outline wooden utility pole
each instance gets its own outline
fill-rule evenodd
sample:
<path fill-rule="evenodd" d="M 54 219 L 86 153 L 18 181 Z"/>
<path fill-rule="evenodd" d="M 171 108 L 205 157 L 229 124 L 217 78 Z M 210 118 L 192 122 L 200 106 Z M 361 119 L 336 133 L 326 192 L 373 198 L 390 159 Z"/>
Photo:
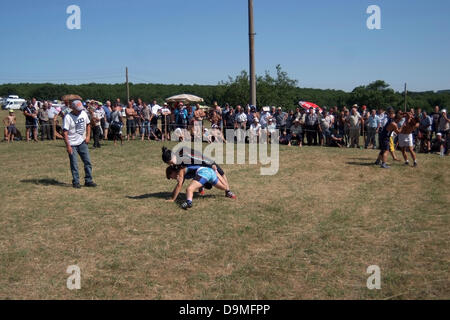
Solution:
<path fill-rule="evenodd" d="M 407 108 L 407 83 L 405 83 L 404 96 L 405 94 L 404 101 L 404 112 L 408 111 L 406 110 Z"/>
<path fill-rule="evenodd" d="M 253 0 L 248 0 L 248 4 L 249 26 L 249 52 L 250 74 L 250 104 L 256 106 L 256 82 L 255 67 L 254 44 L 254 39 L 255 35 L 254 31 L 253 8 Z"/>
<path fill-rule="evenodd" d="M 130 100 L 129 83 L 128 76 L 128 67 L 126 67 L 126 80 L 127 96 L 127 106 L 128 104 L 128 103 Z"/>

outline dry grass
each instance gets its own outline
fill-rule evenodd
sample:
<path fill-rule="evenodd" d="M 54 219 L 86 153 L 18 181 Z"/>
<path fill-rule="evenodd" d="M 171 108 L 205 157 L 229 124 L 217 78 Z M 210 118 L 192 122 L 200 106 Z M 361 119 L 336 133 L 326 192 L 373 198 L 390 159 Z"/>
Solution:
<path fill-rule="evenodd" d="M 434 155 L 419 155 L 420 167 L 415 169 L 397 164 L 388 172 L 371 165 L 377 153 L 373 151 L 281 147 L 281 169 L 275 177 L 259 176 L 259 167 L 247 165 L 223 166 L 238 197 L 237 202 L 224 198 L 222 192 L 211 190 L 206 198 L 194 200 L 195 209 L 185 212 L 175 205 L 164 201 L 174 184 L 164 178 L 164 166 L 160 159 L 160 144 L 136 141 L 114 148 L 109 141 L 103 149 L 91 151 L 97 189 L 72 190 L 67 156 L 62 142 L 0 144 L 1 179 L 0 240 L 0 299 L 327 299 L 450 299 L 449 256 L 449 177 L 450 161 Z M 82 290 L 69 291 L 66 287 L 66 267 L 75 264 L 81 266 Z M 367 267 L 374 264 L 381 267 L 382 290 L 369 291 L 366 287 Z"/>

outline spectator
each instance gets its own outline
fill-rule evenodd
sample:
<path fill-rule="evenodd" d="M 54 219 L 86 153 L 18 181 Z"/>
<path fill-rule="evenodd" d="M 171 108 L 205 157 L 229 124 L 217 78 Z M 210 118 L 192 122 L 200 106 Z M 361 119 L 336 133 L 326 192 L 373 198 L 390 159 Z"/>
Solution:
<path fill-rule="evenodd" d="M 121 145 L 123 144 L 122 131 L 123 124 L 122 115 L 122 106 L 118 103 L 116 103 L 115 109 L 111 114 L 111 119 L 110 128 L 113 140 L 115 146 L 117 143 L 117 139 L 120 139 L 121 143 Z"/>
<path fill-rule="evenodd" d="M 136 105 L 132 99 L 133 105 L 133 107 L 136 113 L 135 114 L 135 123 L 136 129 L 135 136 L 142 135 L 143 131 L 143 120 L 141 116 L 141 113 L 143 108 L 143 104 L 142 99 L 138 98 L 138 101 Z"/>
<path fill-rule="evenodd" d="M 38 142 L 37 137 L 37 126 L 36 122 L 37 116 L 37 111 L 33 103 L 29 103 L 27 107 L 24 110 L 25 119 L 26 133 L 26 138 L 28 143 L 30 140 L 30 134 L 32 134 L 35 142 Z"/>
<path fill-rule="evenodd" d="M 170 140 L 170 127 L 169 129 L 170 117 L 171 113 L 170 108 L 169 108 L 167 103 L 164 103 L 163 107 L 161 110 L 161 121 L 162 135 L 162 139 L 163 141 L 167 141 Z"/>
<path fill-rule="evenodd" d="M 255 114 L 255 110 L 254 109 L 252 110 L 253 107 L 249 105 L 250 106 L 247 106 L 246 118 L 247 118 L 246 125 L 246 130 L 250 130 L 249 129 L 252 123 L 254 123 Z"/>
<path fill-rule="evenodd" d="M 109 127 L 110 127 L 111 119 L 112 108 L 111 107 L 111 103 L 108 99 L 103 107 L 105 114 L 105 116 L 102 122 L 102 127 L 104 134 L 104 138 L 105 140 L 108 139 Z"/>
<path fill-rule="evenodd" d="M 16 122 L 16 118 L 14 110 L 10 109 L 9 111 L 9 115 L 7 116 L 7 120 L 6 125 L 7 133 L 6 138 L 8 143 L 10 142 L 14 142 L 15 135 L 16 137 L 17 135 Z"/>
<path fill-rule="evenodd" d="M 427 111 L 423 111 L 422 113 L 422 117 L 420 121 L 419 131 L 422 138 L 421 149 L 421 151 L 428 153 L 431 152 L 431 141 L 432 129 L 433 121 L 431 117 L 427 115 Z"/>
<path fill-rule="evenodd" d="M 235 125 L 237 140 L 238 143 L 245 143 L 245 136 L 247 117 L 245 113 L 244 114 L 244 110 L 239 104 L 236 108 Z"/>
<path fill-rule="evenodd" d="M 281 132 L 286 131 L 286 124 L 288 116 L 289 115 L 285 112 L 283 112 L 281 107 L 278 107 L 277 111 L 274 116 L 276 123 L 277 129 L 281 130 L 279 131 Z"/>
<path fill-rule="evenodd" d="M 151 125 L 150 123 L 151 117 L 152 116 L 150 108 L 144 103 L 142 107 L 141 114 L 142 129 L 141 136 L 141 142 L 142 140 L 143 142 L 146 137 L 149 141 L 150 139 Z"/>
<path fill-rule="evenodd" d="M 61 111 L 56 108 L 55 108 L 51 102 L 49 102 L 48 105 L 48 112 L 49 122 L 51 137 L 52 140 L 56 140 L 57 136 L 56 127 L 56 123 L 57 117 Z M 61 138 L 63 137 L 58 137 Z"/>
<path fill-rule="evenodd" d="M 48 107 L 48 103 L 44 102 L 42 107 L 38 112 L 38 118 L 40 126 L 41 132 L 41 141 L 45 141 L 45 136 L 49 141 L 51 138 L 51 131 L 49 122 Z"/>
<path fill-rule="evenodd" d="M 214 108 L 211 112 L 209 120 L 210 121 L 212 126 L 218 126 L 216 127 L 220 128 L 221 122 L 221 118 L 220 113 L 219 115 L 215 109 Z"/>
<path fill-rule="evenodd" d="M 360 113 L 363 123 L 362 121 L 361 128 L 361 136 L 363 136 L 364 142 L 366 145 L 367 140 L 368 126 L 367 121 L 371 113 L 372 112 L 368 112 L 367 107 L 368 106 L 363 105 L 361 108 L 361 113 Z"/>
<path fill-rule="evenodd" d="M 317 145 L 317 133 L 316 133 L 318 122 L 318 117 L 316 113 L 315 113 L 313 109 L 307 110 L 307 114 L 305 120 L 305 128 L 307 139 L 308 146 L 315 145 Z"/>
<path fill-rule="evenodd" d="M 186 108 L 187 114 L 187 124 L 189 132 L 192 132 L 193 127 L 194 123 L 195 113 L 196 108 L 195 106 L 191 106 L 191 104 L 188 104 Z"/>
<path fill-rule="evenodd" d="M 249 143 L 257 144 L 261 137 L 261 126 L 257 117 L 255 117 L 252 124 L 250 125 L 249 132 Z"/>
<path fill-rule="evenodd" d="M 350 148 L 354 147 L 359 148 L 359 144 L 360 130 L 362 124 L 363 126 L 363 121 L 361 115 L 356 111 L 358 110 L 354 107 L 353 106 L 351 113 L 351 114 L 348 119 L 349 128 Z"/>
<path fill-rule="evenodd" d="M 445 140 L 448 136 L 450 129 L 450 120 L 447 116 L 447 112 L 446 109 L 443 109 L 440 116 L 438 124 L 438 132 L 442 134 L 442 135 Z"/>
<path fill-rule="evenodd" d="M 150 123 L 151 127 L 151 130 L 155 131 L 158 126 L 158 120 L 161 114 L 161 109 L 163 108 L 159 105 L 158 104 L 156 100 L 153 100 L 152 104 L 151 105 L 151 112 L 152 114 Z"/>
<path fill-rule="evenodd" d="M 434 138 L 431 144 L 431 152 L 435 152 L 441 154 L 439 155 L 444 156 L 444 154 L 448 153 L 448 148 L 446 151 L 447 143 L 446 145 L 446 140 L 443 139 L 443 137 L 442 133 L 437 133 L 435 140 Z"/>
<path fill-rule="evenodd" d="M 136 139 L 135 138 L 136 127 L 135 120 L 136 111 L 134 110 L 133 105 L 131 101 L 129 101 L 127 106 L 125 110 L 126 117 L 127 135 L 127 141 L 129 141 L 131 136 L 132 140 Z"/>
<path fill-rule="evenodd" d="M 232 108 L 230 108 L 228 112 L 226 114 L 224 120 L 225 118 L 224 124 L 225 122 L 225 129 L 230 130 L 234 130 L 235 126 L 235 110 Z"/>
<path fill-rule="evenodd" d="M 264 107 L 261 114 L 260 119 L 261 128 L 264 130 L 267 128 L 268 120 L 271 117 L 269 112 L 267 111 L 266 107 Z"/>
<path fill-rule="evenodd" d="M 273 105 L 270 109 L 270 113 L 271 117 L 274 117 L 276 113 L 276 107 L 274 106 Z"/>
<path fill-rule="evenodd" d="M 330 147 L 337 147 L 342 148 L 346 146 L 344 139 L 342 135 L 338 133 L 332 133 L 330 137 Z"/>
<path fill-rule="evenodd" d="M 290 135 L 287 134 L 286 130 L 282 131 L 280 136 L 279 139 L 279 144 L 284 145 L 288 145 L 290 146 L 291 139 Z"/>
<path fill-rule="evenodd" d="M 105 118 L 105 114 L 104 110 L 102 106 L 100 106 L 98 102 L 94 102 L 94 106 L 95 108 L 92 113 L 91 115 L 92 121 L 94 125 L 93 129 L 94 143 L 93 147 L 95 148 L 99 148 L 101 147 L 100 143 L 100 139 L 102 135 L 101 121 Z"/>
<path fill-rule="evenodd" d="M 303 139 L 303 130 L 299 119 L 295 119 L 293 124 L 290 129 L 291 141 L 291 145 L 294 140 L 295 140 L 299 147 L 302 147 Z"/>
<path fill-rule="evenodd" d="M 178 105 L 178 106 L 175 111 L 175 120 L 177 128 L 186 129 L 187 127 L 187 111 L 184 105 L 181 101 Z"/>
<path fill-rule="evenodd" d="M 367 136 L 365 146 L 366 150 L 371 145 L 372 149 L 376 149 L 376 134 L 378 134 L 379 129 L 381 126 L 381 122 L 379 117 L 376 113 L 376 109 L 373 109 L 367 119 Z"/>
<path fill-rule="evenodd" d="M 329 144 L 329 138 L 331 134 L 330 129 L 332 120 L 327 110 L 322 112 L 324 113 L 320 116 L 319 121 L 320 141 L 320 145 L 323 146 L 325 141 L 326 146 L 327 145 Z"/>
<path fill-rule="evenodd" d="M 438 132 L 439 120 L 441 115 L 439 106 L 435 106 L 434 111 L 430 115 L 433 121 L 432 130 L 435 136 Z"/>
<path fill-rule="evenodd" d="M 72 183 L 74 188 L 81 188 L 78 167 L 78 156 L 79 154 L 84 164 L 85 174 L 85 187 L 96 187 L 97 185 L 93 182 L 92 175 L 92 167 L 89 152 L 88 145 L 90 138 L 90 121 L 80 100 L 74 100 L 71 105 L 72 111 L 64 117 L 64 123 L 63 127 L 64 131 L 64 138 L 70 161 L 70 166 L 73 178 Z"/>
<path fill-rule="evenodd" d="M 270 144 L 271 142 L 272 137 L 276 132 L 276 124 L 272 117 L 268 120 L 267 133 L 267 138 L 269 142 Z"/>
<path fill-rule="evenodd" d="M 221 131 L 220 127 L 216 125 L 212 125 L 210 132 L 210 133 L 212 137 L 212 141 L 218 143 L 227 143 L 227 142 Z"/>
<path fill-rule="evenodd" d="M 227 119 L 227 114 L 229 113 L 230 109 L 230 107 L 228 103 L 226 103 L 224 109 L 222 111 L 222 120 L 223 124 L 222 128 L 224 131 L 227 127 L 226 121 Z"/>
<path fill-rule="evenodd" d="M 290 129 L 292 126 L 296 118 L 293 110 L 290 110 L 288 114 L 288 116 L 286 122 L 286 130 L 289 135 L 290 133 Z"/>

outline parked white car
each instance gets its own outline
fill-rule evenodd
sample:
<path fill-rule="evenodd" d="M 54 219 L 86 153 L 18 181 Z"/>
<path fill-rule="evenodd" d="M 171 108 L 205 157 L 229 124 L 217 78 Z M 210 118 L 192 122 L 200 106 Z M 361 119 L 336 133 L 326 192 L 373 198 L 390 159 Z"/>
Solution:
<path fill-rule="evenodd" d="M 11 109 L 16 110 L 21 109 L 24 104 L 26 104 L 26 100 L 24 99 L 22 99 L 15 95 L 10 95 L 6 100 L 4 104 L 2 105 L 2 109 L 6 110 L 10 110 Z"/>

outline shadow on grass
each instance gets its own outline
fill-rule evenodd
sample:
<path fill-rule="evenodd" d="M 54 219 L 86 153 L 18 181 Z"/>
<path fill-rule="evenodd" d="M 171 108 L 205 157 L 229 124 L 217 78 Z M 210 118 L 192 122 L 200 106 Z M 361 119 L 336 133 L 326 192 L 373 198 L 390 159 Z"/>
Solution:
<path fill-rule="evenodd" d="M 376 167 L 373 162 L 368 163 L 366 162 L 347 162 L 346 164 L 350 165 L 359 166 L 365 166 L 369 167 L 373 166 Z"/>
<path fill-rule="evenodd" d="M 157 192 L 159 193 L 142 194 L 144 195 L 134 196 L 126 196 L 126 198 L 136 200 L 147 199 L 152 198 L 163 199 L 167 199 L 171 198 L 172 194 L 171 192 Z M 199 197 L 201 198 L 215 198 L 215 195 L 209 194 L 207 195 Z M 180 193 L 178 197 L 178 199 L 185 199 L 185 194 L 181 193 Z"/>
<path fill-rule="evenodd" d="M 353 160 L 366 161 L 371 161 L 375 158 L 349 158 L 349 160 Z"/>
<path fill-rule="evenodd" d="M 22 183 L 26 183 L 38 185 L 51 186 L 69 187 L 72 185 L 61 182 L 60 182 L 54 179 L 50 179 L 46 178 L 48 179 L 31 179 L 23 180 L 19 181 Z"/>

